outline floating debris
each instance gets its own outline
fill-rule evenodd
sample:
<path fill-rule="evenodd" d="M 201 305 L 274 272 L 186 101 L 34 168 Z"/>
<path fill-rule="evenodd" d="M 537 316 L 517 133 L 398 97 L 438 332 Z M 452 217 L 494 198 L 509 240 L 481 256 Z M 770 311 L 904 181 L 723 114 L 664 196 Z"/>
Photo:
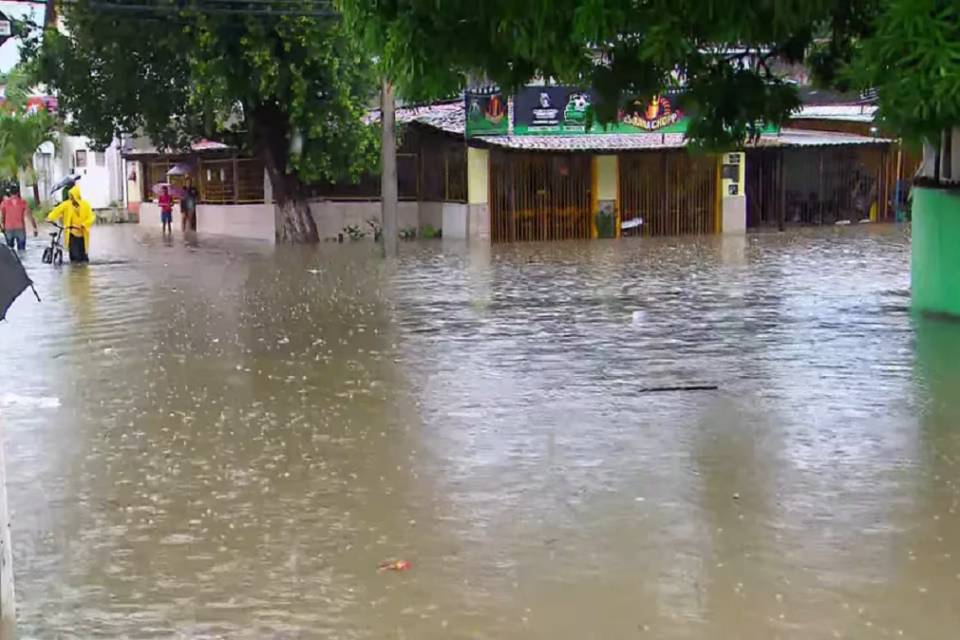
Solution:
<path fill-rule="evenodd" d="M 392 571 L 399 572 L 409 570 L 412 566 L 412 562 L 405 560 L 389 560 L 382 562 L 379 566 L 379 571 Z"/>

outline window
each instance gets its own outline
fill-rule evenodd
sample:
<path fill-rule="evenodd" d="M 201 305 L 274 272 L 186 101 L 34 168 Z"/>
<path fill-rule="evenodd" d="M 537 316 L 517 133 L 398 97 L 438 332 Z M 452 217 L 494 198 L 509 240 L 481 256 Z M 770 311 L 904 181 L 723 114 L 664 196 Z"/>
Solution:
<path fill-rule="evenodd" d="M 87 150 L 75 150 L 75 166 L 78 168 L 82 168 L 87 166 Z"/>
<path fill-rule="evenodd" d="M 94 157 L 95 165 L 101 167 L 105 166 L 105 152 L 95 152 Z"/>

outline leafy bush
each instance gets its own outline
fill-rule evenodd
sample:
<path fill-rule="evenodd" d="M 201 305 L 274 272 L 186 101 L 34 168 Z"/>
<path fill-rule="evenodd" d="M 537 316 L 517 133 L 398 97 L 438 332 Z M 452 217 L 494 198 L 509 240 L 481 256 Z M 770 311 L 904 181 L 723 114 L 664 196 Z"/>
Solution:
<path fill-rule="evenodd" d="M 421 227 L 420 234 L 422 239 L 434 239 L 442 237 L 442 230 L 436 228 L 429 224 L 427 224 Z"/>
<path fill-rule="evenodd" d="M 351 241 L 355 241 L 363 239 L 367 234 L 361 229 L 359 225 L 349 225 L 343 228 L 343 232 Z"/>

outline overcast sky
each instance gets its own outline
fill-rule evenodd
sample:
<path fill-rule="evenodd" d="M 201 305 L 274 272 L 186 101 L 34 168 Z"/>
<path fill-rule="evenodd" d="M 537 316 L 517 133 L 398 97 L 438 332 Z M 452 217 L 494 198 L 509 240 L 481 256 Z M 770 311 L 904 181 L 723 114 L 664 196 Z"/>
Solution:
<path fill-rule="evenodd" d="M 19 19 L 32 15 L 35 21 L 42 21 L 45 6 L 43 3 L 33 4 L 18 2 L 8 2 L 0 0 L 0 9 L 8 18 Z M 14 39 L 8 39 L 0 48 L 0 72 L 5 73 L 15 66 L 19 59 L 19 42 Z"/>

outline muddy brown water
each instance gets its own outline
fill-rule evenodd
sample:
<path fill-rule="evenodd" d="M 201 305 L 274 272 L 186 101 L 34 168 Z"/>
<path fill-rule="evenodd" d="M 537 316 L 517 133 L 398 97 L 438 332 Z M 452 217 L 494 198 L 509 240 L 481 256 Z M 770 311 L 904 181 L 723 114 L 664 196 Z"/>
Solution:
<path fill-rule="evenodd" d="M 0 405 L 5 428 L 21 636 L 28 638 L 618 639 L 623 638 L 945 638 L 960 626 L 960 325 L 912 318 L 909 306 L 909 237 L 902 227 L 881 227 L 715 238 L 483 247 L 441 242 L 405 245 L 398 263 L 384 263 L 367 244 L 293 249 L 215 240 L 166 242 L 132 227 L 104 227 L 93 237 L 93 265 L 56 270 L 41 264 L 36 244 L 26 259 L 45 301 L 19 300 L 0 330 L 4 385 Z M 717 392 L 640 394 L 646 386 L 718 383 Z M 395 558 L 413 563 L 405 572 L 378 572 L 379 563 Z"/>

